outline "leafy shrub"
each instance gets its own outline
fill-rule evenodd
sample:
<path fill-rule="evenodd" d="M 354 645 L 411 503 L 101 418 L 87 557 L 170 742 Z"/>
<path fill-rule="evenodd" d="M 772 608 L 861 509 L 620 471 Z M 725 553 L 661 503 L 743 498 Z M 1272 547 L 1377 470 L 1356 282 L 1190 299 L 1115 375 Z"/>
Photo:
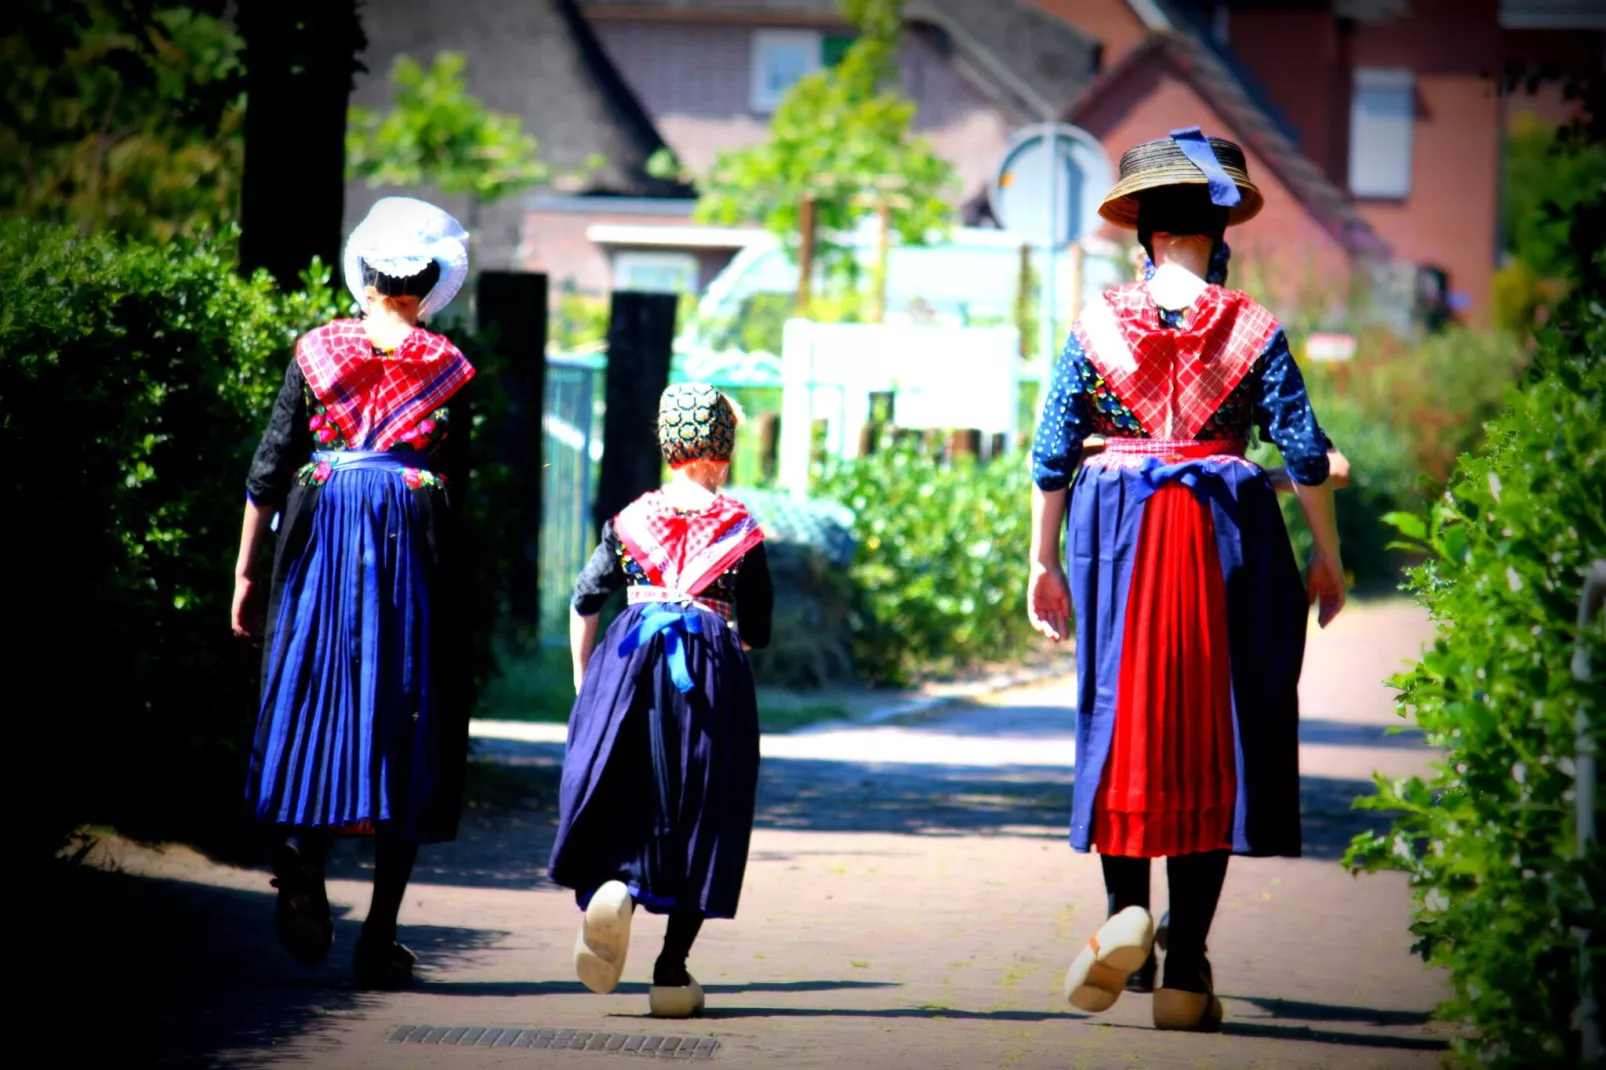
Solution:
<path fill-rule="evenodd" d="M 827 464 L 815 492 L 855 511 L 858 548 L 849 574 L 863 590 L 864 610 L 850 619 L 858 674 L 875 683 L 904 683 L 923 671 L 948 671 L 987 660 L 1014 656 L 1033 634 L 1027 622 L 1025 600 L 1030 484 L 1026 465 L 1015 455 L 985 465 L 963 455 L 944 465 L 920 450 L 913 438 L 904 437 L 869 458 Z"/>
<path fill-rule="evenodd" d="M 134 832 L 188 833 L 233 812 L 226 803 L 242 798 L 245 754 L 254 714 L 258 656 L 231 636 L 228 621 L 246 471 L 297 333 L 329 317 L 334 301 L 324 270 L 300 293 L 280 296 L 265 273 L 248 280 L 236 275 L 228 239 L 156 246 L 28 224 L 2 224 L 0 232 L 0 438 L 11 457 L 44 450 L 45 467 L 7 467 L 13 492 L 31 492 L 35 520 L 49 525 L 49 695 L 58 739 L 48 758 L 52 827 L 59 835 L 81 820 L 115 821 Z"/>
<path fill-rule="evenodd" d="M 1599 674 L 1606 652 L 1598 626 L 1585 634 L 1597 673 L 1594 683 L 1579 684 L 1569 675 L 1581 574 L 1591 560 L 1606 556 L 1606 313 L 1599 303 L 1573 302 L 1574 327 L 1544 331 L 1533 375 L 1489 428 L 1485 447 L 1462 461 L 1447 493 L 1425 512 L 1394 517 L 1399 529 L 1428 559 L 1411 573 L 1411 587 L 1439 624 L 1437 642 L 1414 669 L 1395 679 L 1402 707 L 1447 754 L 1431 778 L 1377 778 L 1377 792 L 1359 805 L 1398 813 L 1390 833 L 1357 836 L 1345 860 L 1352 869 L 1407 872 L 1418 904 L 1412 929 L 1428 962 L 1449 968 L 1455 995 L 1438 1013 L 1471 1029 L 1457 1044 L 1468 1061 L 1500 1068 L 1579 1065 L 1573 1014 L 1579 1003 L 1576 926 L 1597 924 L 1606 913 L 1606 858 L 1597 845 L 1584 860 L 1576 855 L 1573 792 L 1574 717 L 1591 715 L 1597 750 L 1606 734 L 1606 714 Z M 1597 977 L 1606 964 L 1595 951 Z"/>
<path fill-rule="evenodd" d="M 1383 517 L 1393 512 L 1416 508 L 1421 502 L 1408 444 L 1380 422 L 1368 419 L 1354 400 L 1340 393 L 1322 398 L 1319 392 L 1312 402 L 1324 429 L 1352 464 L 1351 485 L 1337 493 L 1336 508 L 1343 564 L 1358 586 L 1386 585 L 1397 581 L 1400 564 L 1397 554 L 1388 548 L 1393 536 Z M 1306 562 L 1313 548 L 1313 540 L 1295 495 L 1278 495 L 1297 561 Z M 1266 466 L 1281 464 L 1274 447 L 1263 445 L 1251 450 L 1251 458 Z"/>
<path fill-rule="evenodd" d="M 816 548 L 801 543 L 770 542 L 766 550 L 776 597 L 770 646 L 750 653 L 755 679 L 760 686 L 807 690 L 850 679 L 854 668 L 850 622 L 861 611 L 862 594 L 845 573 Z"/>
<path fill-rule="evenodd" d="M 1306 365 L 1305 371 L 1316 404 L 1346 395 L 1370 424 L 1386 429 L 1408 447 L 1412 468 L 1429 480 L 1436 493 L 1448 479 L 1458 457 L 1475 449 L 1482 440 L 1484 424 L 1502 411 L 1509 389 L 1517 380 L 1528 358 L 1522 339 L 1512 332 L 1452 327 L 1417 340 L 1403 340 L 1382 329 L 1362 334 L 1354 361 L 1344 366 Z"/>

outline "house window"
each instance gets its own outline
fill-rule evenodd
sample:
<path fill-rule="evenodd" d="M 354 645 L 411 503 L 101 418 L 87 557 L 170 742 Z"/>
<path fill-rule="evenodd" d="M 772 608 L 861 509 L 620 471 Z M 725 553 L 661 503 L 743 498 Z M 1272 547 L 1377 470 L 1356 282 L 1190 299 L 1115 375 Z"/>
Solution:
<path fill-rule="evenodd" d="M 694 254 L 678 252 L 661 252 L 623 251 L 615 254 L 613 262 L 613 290 L 620 291 L 684 294 L 697 293 L 698 269 Z"/>
<path fill-rule="evenodd" d="M 802 30 L 766 30 L 753 33 L 750 102 L 754 111 L 765 113 L 773 111 L 786 90 L 802 78 L 821 67 L 824 52 L 822 37 L 818 32 Z"/>
<path fill-rule="evenodd" d="M 1412 142 L 1414 123 L 1414 96 L 1412 76 L 1408 69 L 1356 69 L 1351 115 L 1349 166 L 1350 193 L 1358 197 L 1405 198 L 1411 191 Z"/>

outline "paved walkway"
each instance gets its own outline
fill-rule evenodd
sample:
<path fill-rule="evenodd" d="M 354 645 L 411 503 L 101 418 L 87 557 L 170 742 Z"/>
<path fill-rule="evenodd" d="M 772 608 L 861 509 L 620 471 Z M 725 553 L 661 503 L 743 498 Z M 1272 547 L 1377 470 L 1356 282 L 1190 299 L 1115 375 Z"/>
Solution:
<path fill-rule="evenodd" d="M 367 900 L 362 845 L 345 845 L 330 892 L 340 918 L 336 953 L 318 970 L 298 969 L 271 943 L 269 891 L 262 872 L 222 867 L 185 850 L 158 852 L 116 842 L 107 848 L 121 869 L 86 889 L 84 944 L 140 930 L 165 951 L 158 962 L 136 956 L 86 994 L 85 1014 L 178 1061 L 231 1065 L 478 1067 L 620 1065 L 624 1057 L 600 1052 L 386 1042 L 400 1026 L 491 1027 L 480 1039 L 542 1043 L 541 1029 L 611 1035 L 591 1043 L 637 1046 L 645 1036 L 719 1042 L 712 1061 L 730 1066 L 1019 1067 L 1434 1067 L 1444 1039 L 1425 1022 L 1443 987 L 1409 952 L 1409 893 L 1396 874 L 1350 878 L 1335 864 L 1350 836 L 1373 820 L 1348 809 L 1375 768 L 1398 774 L 1424 768 L 1430 756 L 1415 736 L 1384 733 L 1397 719 L 1382 680 L 1417 652 L 1431 631 L 1413 607 L 1392 603 L 1353 607 L 1326 633 L 1313 634 L 1303 690 L 1302 765 L 1307 857 L 1233 862 L 1210 945 L 1229 1020 L 1220 1036 L 1161 1034 L 1149 1026 L 1149 997 L 1128 995 L 1101 1017 L 1073 1012 L 1059 995 L 1063 970 L 1103 913 L 1097 859 L 1071 854 L 1064 841 L 1074 747 L 1067 714 L 1074 683 L 1065 678 L 873 726 L 832 725 L 765 741 L 759 820 L 739 919 L 708 923 L 691 959 L 711 1004 L 705 1019 L 667 1024 L 645 1018 L 645 990 L 663 921 L 640 915 L 625 984 L 609 997 L 585 993 L 568 970 L 577 917 L 569 895 L 542 880 L 561 736 L 552 726 L 477 725 L 478 752 L 527 777 L 529 808 L 471 810 L 459 842 L 426 851 L 403 914 L 404 938 L 423 958 L 417 991 L 383 995 L 352 992 L 346 984 L 347 957 Z M 1155 866 L 1156 911 L 1165 908 L 1163 866 Z"/>

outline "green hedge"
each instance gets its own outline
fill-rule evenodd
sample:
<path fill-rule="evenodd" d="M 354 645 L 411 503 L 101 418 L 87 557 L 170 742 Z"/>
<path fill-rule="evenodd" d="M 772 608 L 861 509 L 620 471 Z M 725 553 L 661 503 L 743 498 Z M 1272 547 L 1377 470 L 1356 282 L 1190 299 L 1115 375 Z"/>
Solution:
<path fill-rule="evenodd" d="M 1571 308 L 1573 327 L 1542 334 L 1535 369 L 1503 414 L 1489 424 L 1484 448 L 1462 460 L 1447 492 L 1423 514 L 1393 518 L 1410 546 L 1428 556 L 1411 574 L 1410 587 L 1440 625 L 1437 641 L 1414 669 L 1397 678 L 1402 715 L 1410 715 L 1445 756 L 1433 776 L 1377 779 L 1377 793 L 1358 805 L 1397 813 L 1391 832 L 1358 836 L 1345 861 L 1353 869 L 1407 872 L 1418 904 L 1412 929 L 1428 962 L 1448 968 L 1455 995 L 1438 1014 L 1468 1028 L 1457 1049 L 1467 1062 L 1503 1068 L 1577 1065 L 1578 947 L 1571 927 L 1606 917 L 1606 856 L 1597 848 L 1587 860 L 1576 857 L 1573 791 L 1574 718 L 1585 710 L 1594 718 L 1597 749 L 1606 728 L 1601 678 L 1606 652 L 1598 625 L 1586 633 L 1597 675 L 1590 685 L 1575 683 L 1569 672 L 1582 571 L 1606 552 L 1606 308 L 1580 298 Z"/>
<path fill-rule="evenodd" d="M 241 279 L 233 261 L 233 235 L 156 245 L 34 224 L 0 223 L 0 448 L 11 459 L 46 457 L 46 462 L 5 465 L 9 500 L 26 502 L 14 524 L 43 525 L 48 561 L 45 631 L 51 664 L 37 667 L 49 707 L 27 716 L 48 717 L 51 842 L 83 822 L 110 824 L 132 834 L 229 846 L 245 843 L 244 777 L 257 704 L 260 653 L 232 637 L 228 619 L 248 466 L 299 334 L 343 311 L 324 269 L 314 264 L 302 291 L 281 295 L 265 273 Z M 497 365 L 483 345 L 467 338 L 461 344 L 484 373 L 477 383 L 476 446 L 469 504 L 475 573 L 477 679 L 490 672 L 489 633 L 512 555 L 523 551 L 507 520 L 514 491 L 508 473 L 480 444 L 502 409 Z"/>
<path fill-rule="evenodd" d="M 850 575 L 862 590 L 862 608 L 850 616 L 855 664 L 861 678 L 877 683 L 905 683 L 919 673 L 949 671 L 989 660 L 1016 657 L 1034 635 L 1027 621 L 1025 599 L 1030 490 L 1027 466 L 1018 455 L 983 464 L 963 455 L 945 464 L 922 452 L 913 436 L 868 458 L 828 464 L 815 491 L 855 511 L 857 547 Z"/>
<path fill-rule="evenodd" d="M 42 471 L 8 468 L 9 489 L 30 501 L 29 522 L 46 524 L 49 550 L 49 677 L 51 826 L 58 835 L 84 820 L 112 822 L 138 833 L 186 835 L 214 825 L 242 793 L 245 757 L 255 706 L 257 655 L 230 635 L 229 610 L 247 467 L 297 334 L 333 313 L 334 296 L 323 279 L 294 294 L 279 296 L 265 273 L 247 281 L 236 274 L 228 241 L 149 246 L 44 225 L 2 224 L 0 238 L 0 438 L 9 456 L 36 453 L 44 435 L 48 460 Z"/>

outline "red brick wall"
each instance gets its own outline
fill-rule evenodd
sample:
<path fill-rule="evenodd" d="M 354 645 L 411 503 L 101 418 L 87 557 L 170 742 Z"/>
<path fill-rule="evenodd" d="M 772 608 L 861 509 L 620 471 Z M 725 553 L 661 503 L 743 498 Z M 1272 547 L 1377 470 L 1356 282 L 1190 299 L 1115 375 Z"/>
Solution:
<path fill-rule="evenodd" d="M 554 293 L 571 283 L 576 291 L 592 295 L 608 293 L 613 288 L 609 248 L 594 244 L 586 235 L 591 225 L 614 224 L 644 227 L 682 227 L 690 224 L 689 209 L 686 215 L 642 214 L 619 212 L 572 212 L 536 209 L 525 212 L 515 264 L 521 269 L 547 273 Z M 698 262 L 698 288 L 705 288 L 736 254 L 732 249 L 702 249 L 678 250 L 652 245 L 614 247 L 647 251 L 689 252 Z"/>
<path fill-rule="evenodd" d="M 1253 221 L 1230 230 L 1227 237 L 1239 269 L 1232 284 L 1246 286 L 1257 280 L 1267 289 L 1254 285 L 1252 295 L 1272 307 L 1285 309 L 1299 301 L 1340 308 L 1346 299 L 1350 265 L 1346 252 L 1307 212 L 1263 161 L 1251 153 L 1248 157 L 1249 173 L 1264 195 L 1265 207 Z M 1164 135 L 1171 128 L 1195 124 L 1235 140 L 1241 140 L 1224 120 L 1166 65 L 1156 64 L 1152 69 L 1125 79 L 1078 116 L 1081 125 L 1100 139 L 1113 161 L 1134 144 Z M 1103 235 L 1119 240 L 1135 240 L 1131 232 L 1106 227 Z"/>
<path fill-rule="evenodd" d="M 1318 11 L 1233 10 L 1229 20 L 1228 45 L 1234 57 L 1247 68 L 1297 131 L 1300 150 L 1340 188 L 1346 187 L 1351 85 L 1350 58 L 1352 36 L 1330 12 Z"/>
<path fill-rule="evenodd" d="M 750 111 L 751 38 L 758 25 L 610 19 L 594 22 L 594 28 L 606 51 L 649 113 L 667 143 L 693 172 L 705 172 L 720 151 L 757 145 L 768 139 L 768 116 Z M 979 192 L 1000 157 L 1010 129 L 1004 115 L 918 33 L 905 35 L 899 58 L 905 93 L 918 105 L 914 127 L 958 171 L 962 188 L 954 197 L 957 204 Z"/>
<path fill-rule="evenodd" d="M 1044 11 L 1060 18 L 1068 24 L 1099 41 L 1103 46 L 1102 63 L 1105 70 L 1114 68 L 1126 54 L 1143 43 L 1149 31 L 1124 0 L 1026 0 Z"/>
<path fill-rule="evenodd" d="M 1359 200 L 1361 214 L 1400 258 L 1441 266 L 1449 272 L 1451 289 L 1465 294 L 1473 303 L 1465 315 L 1474 322 L 1486 321 L 1496 256 L 1503 105 L 1489 76 L 1497 70 L 1501 55 L 1497 0 L 1414 0 L 1412 17 L 1381 24 L 1363 24 L 1356 27 L 1353 56 L 1356 67 L 1402 67 L 1414 70 L 1418 112 L 1413 135 L 1411 192 L 1402 200 Z"/>

